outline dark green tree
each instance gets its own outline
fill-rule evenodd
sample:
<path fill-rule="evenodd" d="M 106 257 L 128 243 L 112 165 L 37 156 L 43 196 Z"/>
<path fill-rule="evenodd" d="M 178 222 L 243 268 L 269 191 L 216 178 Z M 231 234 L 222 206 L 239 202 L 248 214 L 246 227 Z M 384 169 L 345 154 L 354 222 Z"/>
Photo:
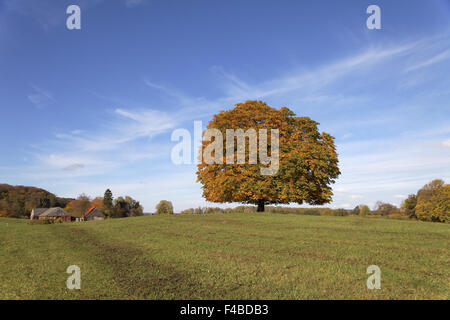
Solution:
<path fill-rule="evenodd" d="M 417 196 L 414 194 L 410 194 L 403 202 L 401 206 L 402 211 L 411 218 L 417 218 L 415 212 L 415 210 L 417 202 Z"/>
<path fill-rule="evenodd" d="M 128 196 L 124 197 L 118 197 L 114 202 L 114 204 L 111 213 L 111 217 L 116 218 L 130 217 L 137 216 L 142 216 L 143 214 L 143 208 L 140 204 L 139 202 Z"/>
<path fill-rule="evenodd" d="M 103 203 L 103 212 L 107 218 L 112 216 L 113 202 L 113 195 L 110 189 L 107 189 L 104 194 Z"/>

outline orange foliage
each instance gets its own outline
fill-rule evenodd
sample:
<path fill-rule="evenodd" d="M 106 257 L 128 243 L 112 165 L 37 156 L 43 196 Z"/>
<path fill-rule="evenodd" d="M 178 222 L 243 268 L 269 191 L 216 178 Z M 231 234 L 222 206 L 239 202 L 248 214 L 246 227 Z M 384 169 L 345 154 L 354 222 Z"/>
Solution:
<path fill-rule="evenodd" d="M 103 211 L 103 198 L 101 197 L 96 197 L 96 198 L 92 200 L 91 204 L 92 206 L 97 208 L 99 211 Z"/>
<path fill-rule="evenodd" d="M 272 108 L 260 101 L 249 101 L 239 104 L 233 109 L 216 114 L 206 127 L 220 130 L 225 138 L 227 129 L 266 129 L 270 134 L 270 129 L 279 129 L 279 171 L 274 175 L 261 175 L 260 168 L 268 166 L 260 163 L 254 164 L 248 164 L 249 148 L 246 144 L 246 164 L 226 164 L 225 159 L 226 155 L 225 142 L 223 144 L 223 164 L 207 164 L 203 162 L 198 165 L 197 181 L 202 183 L 203 195 L 207 201 L 216 202 L 240 202 L 256 204 L 284 203 L 297 202 L 295 203 L 323 204 L 331 201 L 332 191 L 330 186 L 339 175 L 338 160 L 333 137 L 326 133 L 319 133 L 316 122 L 307 117 L 297 117 L 292 111 L 285 107 L 279 110 Z M 212 142 L 203 140 L 200 153 Z M 268 137 L 268 150 L 270 150 L 270 137 Z M 237 149 L 235 144 L 235 154 Z"/>

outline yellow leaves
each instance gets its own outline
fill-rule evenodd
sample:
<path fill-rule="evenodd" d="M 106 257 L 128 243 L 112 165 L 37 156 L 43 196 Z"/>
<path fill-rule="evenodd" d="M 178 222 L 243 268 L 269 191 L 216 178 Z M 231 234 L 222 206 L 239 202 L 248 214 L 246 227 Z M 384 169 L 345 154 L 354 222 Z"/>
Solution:
<path fill-rule="evenodd" d="M 417 204 L 415 208 L 415 214 L 419 220 L 427 221 L 431 221 L 450 222 L 450 185 L 448 184 L 444 185 L 442 180 L 442 184 L 436 185 L 432 185 L 433 182 L 425 186 L 418 193 L 417 200 Z"/>

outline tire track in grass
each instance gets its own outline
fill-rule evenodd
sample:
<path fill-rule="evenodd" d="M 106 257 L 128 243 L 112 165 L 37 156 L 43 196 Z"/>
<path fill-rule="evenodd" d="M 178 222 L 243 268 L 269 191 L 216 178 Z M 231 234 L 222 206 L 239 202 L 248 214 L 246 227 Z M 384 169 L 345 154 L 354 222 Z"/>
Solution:
<path fill-rule="evenodd" d="M 198 283 L 192 279 L 190 275 L 184 271 L 179 270 L 169 265 L 159 263 L 153 259 L 149 258 L 142 249 L 121 243 L 117 244 L 108 243 L 99 240 L 97 236 L 85 229 L 80 225 L 69 225 L 67 232 L 62 232 L 60 237 L 71 245 L 80 245 L 79 240 L 83 239 L 81 245 L 84 252 L 88 254 L 89 259 L 95 258 L 97 266 L 102 268 L 106 272 L 111 274 L 112 282 L 110 286 L 120 290 L 122 294 L 122 299 L 178 299 L 189 298 L 198 294 Z M 74 243 L 75 238 L 77 243 Z"/>

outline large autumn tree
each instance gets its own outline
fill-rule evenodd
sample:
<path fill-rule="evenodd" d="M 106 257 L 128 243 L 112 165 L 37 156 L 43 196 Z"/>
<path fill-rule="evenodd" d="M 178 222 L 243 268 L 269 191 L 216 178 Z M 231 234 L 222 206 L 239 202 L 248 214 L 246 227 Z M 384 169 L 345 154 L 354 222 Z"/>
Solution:
<path fill-rule="evenodd" d="M 415 213 L 418 219 L 423 221 L 450 222 L 450 185 L 445 183 L 442 179 L 435 179 L 418 191 L 417 198 L 417 204 L 415 208 Z"/>
<path fill-rule="evenodd" d="M 268 133 L 267 146 L 270 155 L 272 138 L 271 129 L 279 129 L 279 167 L 275 174 L 269 175 L 261 175 L 261 168 L 270 166 L 259 161 L 255 164 L 250 164 L 248 140 L 246 138 L 245 159 L 245 164 L 226 163 L 226 143 L 223 141 L 223 163 L 208 163 L 201 161 L 198 165 L 198 182 L 202 183 L 203 195 L 207 201 L 216 202 L 240 202 L 258 205 L 258 211 L 264 211 L 264 206 L 268 204 L 306 203 L 314 205 L 320 205 L 330 202 L 333 194 L 330 186 L 340 174 L 338 166 L 338 157 L 332 136 L 318 131 L 318 123 L 307 117 L 297 117 L 294 112 L 285 107 L 279 110 L 270 107 L 262 101 L 248 101 L 237 105 L 233 109 L 216 114 L 206 128 L 219 130 L 225 140 L 227 129 L 257 130 L 266 129 Z M 200 151 L 202 156 L 212 142 L 203 139 Z M 236 155 L 238 150 L 235 142 L 234 149 Z"/>

